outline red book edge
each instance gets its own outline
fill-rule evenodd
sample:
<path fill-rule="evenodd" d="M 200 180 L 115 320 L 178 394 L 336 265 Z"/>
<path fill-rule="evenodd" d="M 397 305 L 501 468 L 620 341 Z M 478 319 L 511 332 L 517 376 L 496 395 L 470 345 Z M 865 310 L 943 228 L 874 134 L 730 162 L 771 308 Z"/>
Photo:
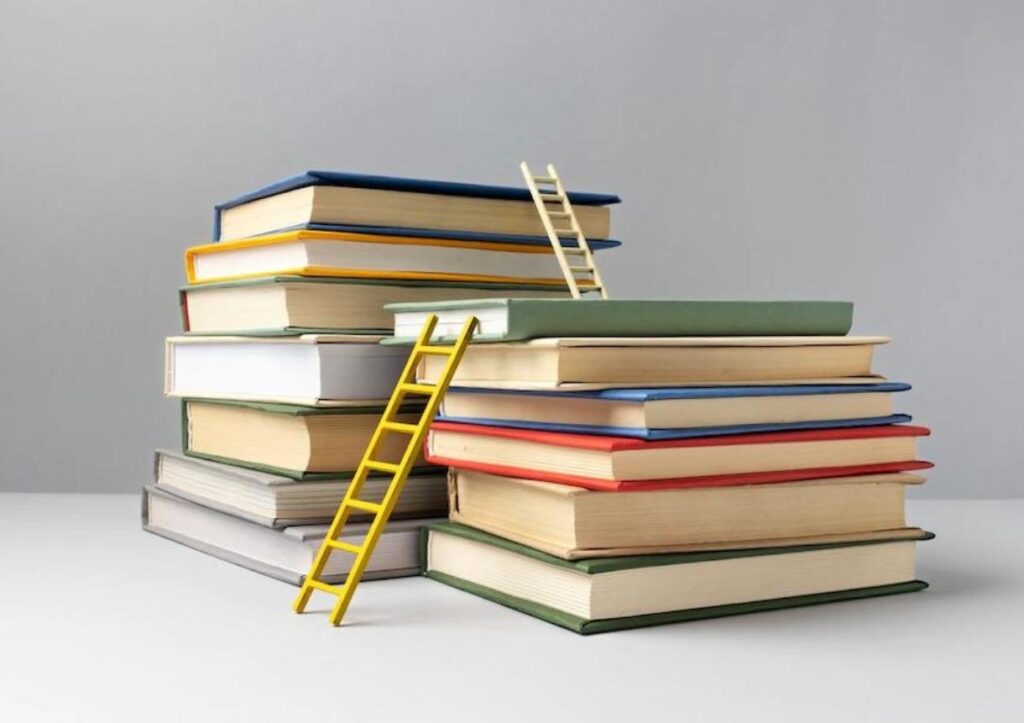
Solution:
<path fill-rule="evenodd" d="M 779 483 L 808 480 L 928 469 L 934 466 L 931 462 L 921 460 L 831 467 L 695 477 L 619 481 L 547 472 L 510 466 L 466 461 L 426 454 L 426 460 L 434 464 L 523 479 L 543 481 L 595 490 L 612 491 L 629 491 L 741 486 Z"/>
<path fill-rule="evenodd" d="M 489 426 L 441 421 L 431 424 L 431 432 L 450 432 L 503 438 L 566 447 L 571 447 L 609 452 L 627 450 L 761 444 L 909 436 L 926 436 L 930 434 L 929 428 L 913 425 L 882 425 L 876 426 L 778 432 L 769 432 L 684 439 L 650 441 L 628 438 L 560 432 L 554 432 Z"/>

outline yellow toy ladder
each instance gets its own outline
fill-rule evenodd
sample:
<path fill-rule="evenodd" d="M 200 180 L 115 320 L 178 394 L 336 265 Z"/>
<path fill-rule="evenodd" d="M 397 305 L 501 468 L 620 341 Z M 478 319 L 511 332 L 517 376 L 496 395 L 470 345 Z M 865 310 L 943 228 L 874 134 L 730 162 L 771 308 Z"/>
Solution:
<path fill-rule="evenodd" d="M 477 323 L 475 316 L 467 318 L 453 346 L 430 343 L 437 320 L 436 315 L 430 315 L 425 324 L 366 450 L 293 605 L 295 612 L 302 613 L 315 589 L 338 597 L 328 620 L 333 625 L 339 624 L 363 575 L 378 540 L 393 510 L 425 439 L 426 433 L 470 340 Z M 356 557 L 342 585 L 327 584 L 320 579 L 330 554 L 335 551 L 351 554 Z M 360 545 L 340 540 L 346 522 L 353 511 L 371 513 L 372 522 Z M 418 384 L 415 377 L 420 361 L 427 355 L 446 356 L 447 360 L 437 384 Z M 375 459 L 382 438 L 387 434 L 399 434 L 408 437 L 408 443 L 399 462 Z M 390 484 L 379 503 L 359 498 L 364 483 L 371 472 L 383 472 L 391 475 Z M 427 398 L 425 409 L 416 424 L 398 422 L 396 416 L 406 397 L 413 395 Z"/>
<path fill-rule="evenodd" d="M 524 160 L 520 167 L 573 298 L 579 299 L 583 293 L 597 291 L 603 300 L 609 297 L 596 265 L 592 252 L 573 211 L 568 195 L 553 165 L 547 164 L 547 176 L 534 176 Z M 562 247 L 562 239 L 574 239 L 578 247 Z M 572 265 L 567 258 L 571 255 L 581 257 L 582 265 Z M 568 228 L 561 226 L 556 228 L 552 219 L 559 219 L 561 223 L 568 223 Z"/>

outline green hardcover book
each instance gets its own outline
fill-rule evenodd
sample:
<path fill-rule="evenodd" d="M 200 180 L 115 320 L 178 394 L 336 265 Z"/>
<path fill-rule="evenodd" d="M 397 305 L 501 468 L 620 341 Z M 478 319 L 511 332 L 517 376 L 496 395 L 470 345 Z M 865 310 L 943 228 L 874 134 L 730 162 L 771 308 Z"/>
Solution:
<path fill-rule="evenodd" d="M 581 634 L 586 634 L 917 591 L 928 585 L 914 577 L 915 540 L 881 540 L 756 549 L 567 560 L 455 523 L 435 523 L 425 528 L 422 549 L 425 576 Z M 934 535 L 922 532 L 919 540 L 930 539 Z"/>
<path fill-rule="evenodd" d="M 314 407 L 272 403 L 189 398 L 182 402 L 182 451 L 187 455 L 261 471 L 303 481 L 349 478 L 358 465 L 383 411 L 383 406 Z M 387 460 L 398 459 L 404 451 L 406 439 L 400 435 L 389 435 L 380 442 L 376 458 Z M 415 423 L 422 414 L 422 406 L 410 405 L 400 409 L 397 420 Z M 421 459 L 413 471 L 420 474 L 438 470 Z"/>
<path fill-rule="evenodd" d="M 400 281 L 294 276 L 286 275 L 184 286 L 179 291 L 183 330 L 191 334 L 215 335 L 232 334 L 275 336 L 313 333 L 390 334 L 393 315 L 384 309 L 385 304 L 399 302 L 432 302 L 444 300 L 502 297 L 512 293 L 529 298 L 566 298 L 566 290 L 547 286 L 514 286 L 506 284 L 404 280 Z"/>
<path fill-rule="evenodd" d="M 385 308 L 395 314 L 394 339 L 384 343 L 407 342 L 415 338 L 428 315 L 438 315 L 437 335 L 444 338 L 456 335 L 464 319 L 471 314 L 479 319 L 479 327 L 473 341 L 512 341 L 551 337 L 685 337 L 788 336 L 841 336 L 848 333 L 852 324 L 853 303 L 838 301 L 735 301 L 536 299 L 502 298 L 390 304 Z"/>

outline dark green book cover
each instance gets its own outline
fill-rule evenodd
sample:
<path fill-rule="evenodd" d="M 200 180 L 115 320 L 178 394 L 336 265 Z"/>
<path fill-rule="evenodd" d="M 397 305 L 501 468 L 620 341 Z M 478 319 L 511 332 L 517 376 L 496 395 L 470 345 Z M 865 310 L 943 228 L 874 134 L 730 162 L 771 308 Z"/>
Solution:
<path fill-rule="evenodd" d="M 552 565 L 590 575 L 644 567 L 685 564 L 746 557 L 757 557 L 835 548 L 883 544 L 909 541 L 904 538 L 858 542 L 831 543 L 785 547 L 629 556 L 578 560 L 565 560 L 511 541 L 462 525 L 446 522 L 425 526 L 421 546 L 421 565 L 428 577 L 581 634 L 589 634 L 695 620 L 918 591 L 929 587 L 925 581 L 915 580 L 895 584 L 701 608 L 606 619 L 588 619 L 532 601 L 520 598 L 429 568 L 427 559 L 428 539 L 431 532 L 448 534 L 490 545 Z M 933 533 L 923 532 L 919 540 L 934 539 Z"/>
<path fill-rule="evenodd" d="M 275 403 L 195 398 L 182 399 L 181 414 L 182 451 L 185 455 L 277 475 L 300 481 L 333 481 L 350 479 L 355 470 L 342 470 L 334 472 L 309 472 L 284 468 L 194 451 L 189 448 L 189 430 L 188 403 L 193 402 L 213 405 L 241 407 L 290 416 L 336 415 L 373 413 L 380 415 L 384 410 L 384 406 L 332 407 L 313 407 Z M 429 465 L 414 467 L 410 474 L 442 474 L 445 468 Z M 399 413 L 414 413 L 423 409 L 422 405 L 413 404 L 399 408 Z M 383 473 L 374 473 L 370 477 L 387 476 Z"/>
<path fill-rule="evenodd" d="M 473 341 L 512 341 L 550 337 L 653 337 L 730 336 L 844 336 L 852 326 L 853 303 L 841 301 L 724 301 L 557 299 L 521 299 L 509 298 L 390 304 L 384 307 L 397 315 L 438 313 L 442 320 L 472 311 L 482 317 L 480 330 Z M 507 317 L 507 331 L 488 331 L 488 319 L 496 308 Z M 409 335 L 396 332 L 397 340 L 387 340 L 383 343 L 407 341 Z"/>

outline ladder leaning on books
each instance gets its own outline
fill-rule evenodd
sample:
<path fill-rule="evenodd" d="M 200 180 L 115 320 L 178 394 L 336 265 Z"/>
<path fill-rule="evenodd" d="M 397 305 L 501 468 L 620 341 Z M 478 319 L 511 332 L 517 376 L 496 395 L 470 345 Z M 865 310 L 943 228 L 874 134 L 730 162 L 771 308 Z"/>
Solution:
<path fill-rule="evenodd" d="M 372 554 L 422 448 L 429 426 L 465 352 L 478 323 L 474 315 L 467 318 L 455 342 L 451 346 L 431 342 L 438 317 L 430 314 L 423 327 L 333 520 L 293 603 L 294 612 L 303 613 L 315 589 L 337 597 L 328 621 L 334 626 L 339 624 L 365 571 Z M 573 211 L 569 197 L 553 165 L 547 165 L 547 176 L 534 176 L 524 161 L 520 167 L 573 298 L 580 299 L 583 293 L 597 291 L 602 299 L 608 299 L 608 294 L 596 266 L 592 252 Z M 355 558 L 343 584 L 334 585 L 323 582 L 322 575 L 330 555 L 336 552 L 351 554 Z M 372 522 L 359 545 L 341 540 L 345 525 L 353 511 L 370 513 Z M 430 355 L 448 357 L 436 385 L 416 382 L 416 371 L 423 358 Z M 372 471 L 391 475 L 387 490 L 378 502 L 360 498 L 365 481 Z M 408 441 L 399 461 L 376 459 L 383 438 L 390 434 L 402 435 Z M 398 421 L 396 416 L 408 396 L 426 397 L 425 407 L 416 424 Z M 566 255 L 581 257 L 583 266 L 570 265 Z M 553 226 L 554 217 L 568 222 L 569 228 Z M 575 240 L 576 246 L 562 247 L 562 238 Z M 549 207 L 558 203 L 562 210 L 557 212 Z"/>

